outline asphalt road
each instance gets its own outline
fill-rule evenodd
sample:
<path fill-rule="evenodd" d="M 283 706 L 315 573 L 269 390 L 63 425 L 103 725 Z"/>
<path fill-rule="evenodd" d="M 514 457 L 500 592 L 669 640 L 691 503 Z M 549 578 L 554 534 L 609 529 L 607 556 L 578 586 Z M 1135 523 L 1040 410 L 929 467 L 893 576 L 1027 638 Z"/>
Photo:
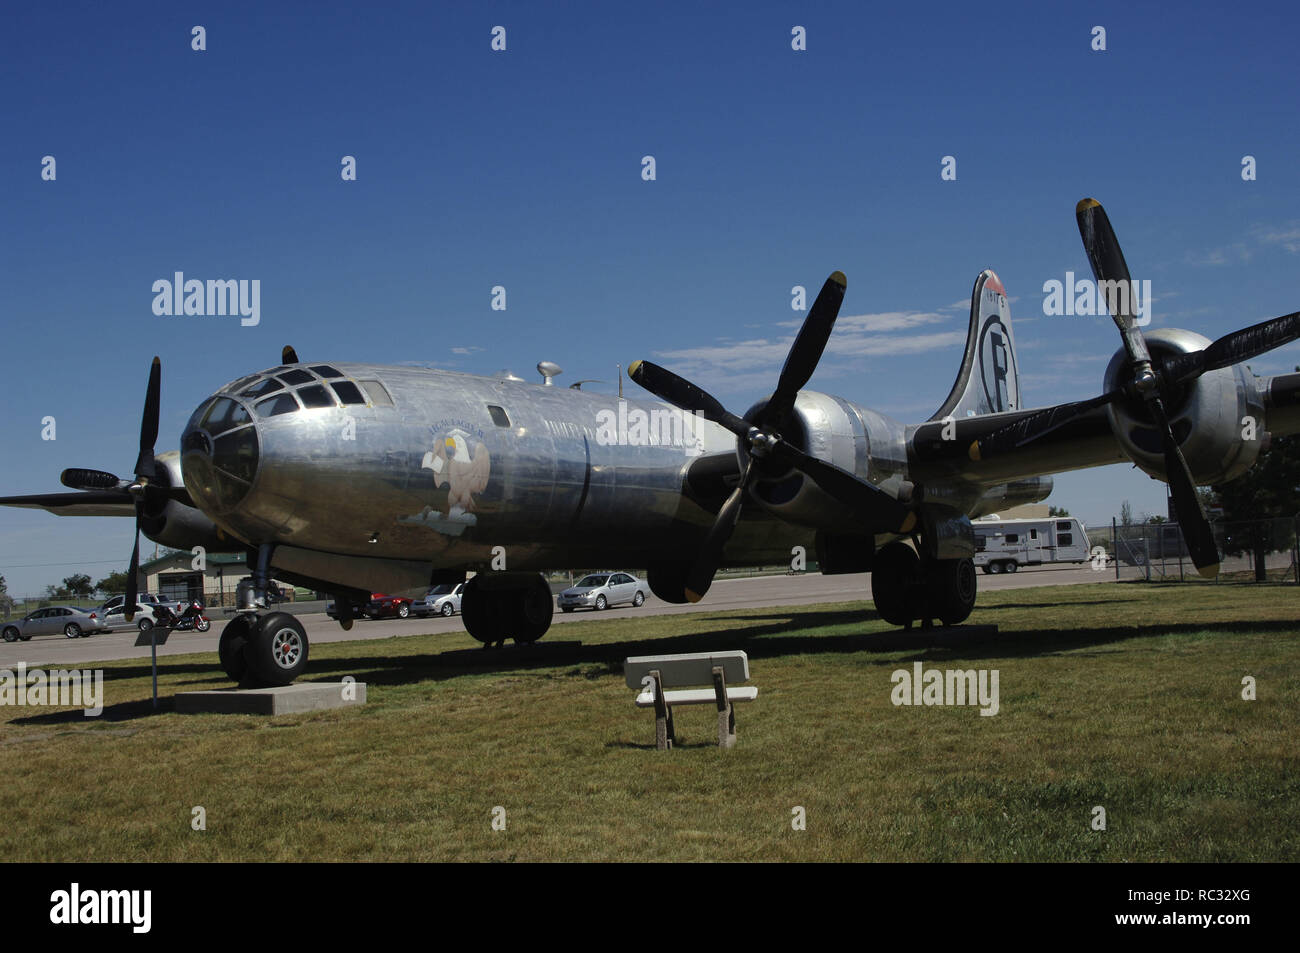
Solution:
<path fill-rule="evenodd" d="M 827 576 L 812 574 L 793 576 L 767 576 L 715 581 L 705 600 L 697 605 L 666 604 L 650 594 L 643 607 L 619 606 L 598 614 L 594 611 L 556 612 L 552 625 L 576 625 L 593 618 L 608 619 L 628 615 L 676 614 L 861 600 L 870 599 L 870 574 Z M 0 643 L 0 668 L 13 670 L 21 660 L 29 667 L 68 667 L 89 662 L 149 657 L 149 646 L 135 647 L 138 632 L 124 631 L 69 640 L 62 636 L 35 636 L 30 642 Z M 460 617 L 373 621 L 359 620 L 348 633 L 321 612 L 299 616 L 311 642 L 333 642 L 464 631 Z M 1086 562 L 1081 567 L 1024 569 L 1012 575 L 979 575 L 980 591 L 1113 581 L 1112 572 L 1094 572 Z M 215 657 L 219 636 L 227 618 L 215 618 L 208 633 L 176 632 L 158 650 L 159 657 L 210 651 Z"/>

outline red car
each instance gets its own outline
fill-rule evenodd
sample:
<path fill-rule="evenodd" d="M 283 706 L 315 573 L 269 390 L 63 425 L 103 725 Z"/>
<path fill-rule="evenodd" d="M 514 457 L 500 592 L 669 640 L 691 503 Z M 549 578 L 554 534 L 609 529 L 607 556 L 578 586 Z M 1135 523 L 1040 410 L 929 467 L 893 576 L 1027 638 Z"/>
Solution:
<path fill-rule="evenodd" d="M 378 593 L 374 593 L 363 611 L 365 616 L 371 619 L 390 618 L 406 618 L 410 616 L 412 599 L 406 597 L 392 596 Z"/>

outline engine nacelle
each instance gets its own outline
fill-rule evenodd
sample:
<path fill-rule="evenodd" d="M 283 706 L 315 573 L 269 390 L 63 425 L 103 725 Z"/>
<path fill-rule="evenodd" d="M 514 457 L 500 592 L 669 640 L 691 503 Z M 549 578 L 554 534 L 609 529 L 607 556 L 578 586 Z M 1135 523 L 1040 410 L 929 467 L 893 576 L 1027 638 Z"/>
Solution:
<path fill-rule="evenodd" d="M 1264 409 L 1262 399 L 1243 365 L 1207 372 L 1189 384 L 1178 387 L 1166 398 L 1165 405 L 1174 436 L 1198 485 L 1226 482 L 1249 470 L 1259 455 L 1263 439 Z M 1158 479 L 1166 479 L 1162 434 L 1153 426 L 1144 403 L 1119 399 L 1108 406 L 1111 427 L 1125 452 L 1141 470 Z M 1196 352 L 1211 344 L 1210 340 L 1194 332 L 1164 327 L 1144 335 L 1154 363 L 1167 354 Z M 1123 382 L 1128 358 L 1123 348 L 1114 355 L 1105 373 L 1105 391 L 1113 390 Z M 1242 438 L 1248 426 L 1256 433 L 1253 440 Z M 1252 418 L 1253 424 L 1243 423 L 1243 418 Z"/>
<path fill-rule="evenodd" d="M 906 498 L 912 487 L 904 482 L 906 462 L 902 432 L 894 433 L 883 417 L 838 398 L 816 392 L 801 391 L 796 399 L 792 418 L 781 431 L 784 439 L 802 450 L 870 482 L 896 497 Z M 752 491 L 755 499 L 786 522 L 847 534 L 863 532 L 858 515 L 822 490 L 814 481 L 795 470 L 786 474 L 756 481 Z M 766 401 L 752 407 L 745 416 L 750 420 Z"/>
<path fill-rule="evenodd" d="M 201 545 L 207 552 L 236 552 L 245 548 L 241 542 L 221 533 L 215 525 L 202 511 L 175 500 L 168 499 L 147 504 L 140 528 L 148 538 L 170 548 L 188 550 Z M 183 487 L 179 451 L 168 451 L 157 456 L 158 482 L 173 487 Z"/>

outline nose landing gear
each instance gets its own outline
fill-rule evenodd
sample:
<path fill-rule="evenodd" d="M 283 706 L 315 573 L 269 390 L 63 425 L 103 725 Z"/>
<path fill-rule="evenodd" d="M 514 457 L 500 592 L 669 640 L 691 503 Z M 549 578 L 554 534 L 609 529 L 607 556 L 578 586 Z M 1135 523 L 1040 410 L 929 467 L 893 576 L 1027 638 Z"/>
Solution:
<path fill-rule="evenodd" d="M 240 589 L 239 615 L 226 625 L 219 642 L 218 655 L 224 672 L 243 687 L 268 687 L 288 685 L 306 670 L 309 652 L 309 641 L 303 625 L 291 614 L 281 611 L 262 614 L 270 584 L 269 570 L 272 546 L 263 544 L 259 549 L 257 564 L 249 585 Z"/>

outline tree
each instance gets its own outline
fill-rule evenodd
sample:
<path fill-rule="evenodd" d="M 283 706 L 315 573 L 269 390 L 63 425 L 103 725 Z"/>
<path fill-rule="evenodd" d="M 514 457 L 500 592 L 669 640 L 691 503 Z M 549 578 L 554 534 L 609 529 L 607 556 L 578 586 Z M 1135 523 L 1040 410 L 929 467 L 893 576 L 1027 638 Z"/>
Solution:
<path fill-rule="evenodd" d="M 1133 521 L 1132 516 L 1132 511 L 1131 506 L 1128 500 L 1124 500 L 1121 505 L 1120 522 L 1122 526 L 1126 528 L 1131 526 Z"/>
<path fill-rule="evenodd" d="M 1066 517 L 1070 516 L 1069 510 L 1063 507 L 1049 506 L 1049 517 Z"/>
<path fill-rule="evenodd" d="M 106 597 L 125 592 L 127 584 L 128 574 L 124 571 L 114 571 L 96 583 L 94 589 Z"/>
<path fill-rule="evenodd" d="M 74 574 L 63 579 L 63 587 L 69 593 L 71 597 L 80 598 L 90 597 L 94 590 L 89 574 Z"/>
<path fill-rule="evenodd" d="M 0 613 L 3 613 L 4 618 L 8 619 L 15 603 L 13 599 L 9 594 L 7 590 L 7 585 L 4 577 L 0 575 Z"/>
<path fill-rule="evenodd" d="M 1247 551 L 1254 554 L 1256 582 L 1266 580 L 1265 557 L 1267 552 L 1288 548 L 1294 540 L 1294 518 L 1300 510 L 1300 434 L 1275 438 L 1268 449 L 1262 450 L 1256 463 L 1249 471 L 1233 481 L 1212 487 L 1222 508 L 1225 525 L 1223 544 L 1225 553 L 1236 555 Z"/>

